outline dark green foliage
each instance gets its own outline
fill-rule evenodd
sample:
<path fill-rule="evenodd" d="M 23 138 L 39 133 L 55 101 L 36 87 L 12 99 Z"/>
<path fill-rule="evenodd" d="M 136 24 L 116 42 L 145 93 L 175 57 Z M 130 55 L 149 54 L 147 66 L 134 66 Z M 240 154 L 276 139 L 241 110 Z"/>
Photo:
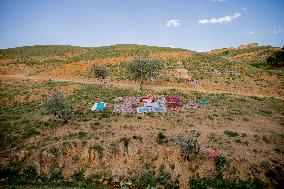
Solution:
<path fill-rule="evenodd" d="M 77 184 L 80 188 L 84 188 L 88 186 L 87 185 L 84 173 L 85 173 L 85 170 L 83 169 L 79 169 L 75 171 L 71 177 L 73 180 L 73 182 L 77 182 Z"/>
<path fill-rule="evenodd" d="M 274 168 L 268 168 L 265 173 L 266 177 L 270 178 L 269 179 L 276 189 L 282 189 L 284 185 L 284 175 L 283 168 L 279 167 L 281 166 L 277 166 Z"/>
<path fill-rule="evenodd" d="M 63 170 L 59 168 L 55 168 L 52 172 L 50 176 L 50 181 L 54 183 L 60 183 L 64 178 L 62 171 Z"/>
<path fill-rule="evenodd" d="M 166 142 L 167 140 L 166 141 L 166 136 L 161 132 L 159 132 L 156 138 L 156 140 L 158 144 L 162 144 Z"/>
<path fill-rule="evenodd" d="M 20 163 L 13 163 L 9 165 L 4 167 L 1 167 L 0 170 L 0 184 L 7 184 L 9 185 L 14 184 L 12 185 L 19 184 L 33 184 L 37 182 L 38 175 L 36 169 L 32 166 L 23 167 Z"/>
<path fill-rule="evenodd" d="M 267 109 L 259 109 L 258 112 L 263 115 L 271 115 L 272 113 L 272 111 Z"/>
<path fill-rule="evenodd" d="M 25 131 L 24 136 L 26 138 L 32 137 L 35 136 L 40 135 L 40 132 L 36 130 L 32 129 L 29 129 Z"/>
<path fill-rule="evenodd" d="M 130 75 L 132 79 L 136 80 L 140 82 L 140 90 L 142 90 L 142 86 L 143 82 L 149 79 L 150 79 L 151 72 L 152 73 L 158 72 L 160 70 L 164 67 L 164 65 L 160 60 L 154 59 L 150 59 L 149 56 L 149 52 L 142 52 L 131 62 L 126 65 L 126 68 Z"/>
<path fill-rule="evenodd" d="M 85 170 L 83 169 L 79 169 L 78 171 L 77 169 L 71 177 L 74 181 L 85 181 L 85 174 L 84 176 Z"/>
<path fill-rule="evenodd" d="M 280 51 L 273 52 L 273 54 L 268 57 L 267 57 L 266 61 L 268 65 L 276 66 L 283 65 L 284 63 L 284 50 L 280 50 Z"/>
<path fill-rule="evenodd" d="M 226 166 L 227 162 L 226 158 L 225 158 L 224 154 L 220 154 L 219 156 L 214 159 L 216 170 L 219 172 L 221 172 L 224 167 Z"/>
<path fill-rule="evenodd" d="M 189 187 L 192 189 L 208 189 L 206 188 L 220 189 L 263 189 L 265 188 L 264 184 L 260 181 L 256 179 L 254 180 L 243 181 L 239 181 L 231 180 L 223 178 L 223 176 L 222 174 L 218 174 L 214 176 L 216 177 L 210 178 L 202 178 L 194 177 L 190 178 L 189 183 Z"/>
<path fill-rule="evenodd" d="M 152 169 L 145 169 L 142 174 L 140 180 L 140 184 L 143 185 L 153 187 L 157 186 L 156 185 L 157 179 L 156 181 L 155 175 L 155 171 Z"/>
<path fill-rule="evenodd" d="M 70 117 L 71 110 L 71 106 L 70 106 L 68 101 L 67 100 L 64 96 L 62 92 L 58 91 L 55 91 L 50 99 L 48 99 L 44 102 L 43 106 L 47 111 L 48 112 L 54 114 L 57 118 L 62 119 L 66 122 Z"/>
<path fill-rule="evenodd" d="M 228 130 L 225 130 L 224 133 L 225 134 L 230 137 L 235 137 L 240 135 L 236 132 Z"/>

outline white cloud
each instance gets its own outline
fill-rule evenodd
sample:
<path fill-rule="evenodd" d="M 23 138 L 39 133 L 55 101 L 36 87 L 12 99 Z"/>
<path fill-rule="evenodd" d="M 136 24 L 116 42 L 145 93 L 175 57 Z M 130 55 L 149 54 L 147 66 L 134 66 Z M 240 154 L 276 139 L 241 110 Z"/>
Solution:
<path fill-rule="evenodd" d="M 241 16 L 241 13 L 236 13 L 232 16 L 226 16 L 218 18 L 212 17 L 214 18 L 208 19 L 203 19 L 198 21 L 199 24 L 221 24 L 225 23 L 230 22 L 234 19 Z"/>
<path fill-rule="evenodd" d="M 181 24 L 179 20 L 175 19 L 176 20 L 169 20 L 166 24 L 167 27 L 179 27 Z"/>
<path fill-rule="evenodd" d="M 283 30 L 281 29 L 275 29 L 277 30 L 273 30 L 272 33 L 275 34 L 281 33 Z"/>
<path fill-rule="evenodd" d="M 248 9 L 245 7 L 243 7 L 239 9 L 244 10 L 246 11 Z"/>
<path fill-rule="evenodd" d="M 248 34 L 252 35 L 256 33 L 254 32 L 250 31 L 252 32 L 248 32 Z"/>
<path fill-rule="evenodd" d="M 226 2 L 228 0 L 212 0 L 212 2 Z"/>

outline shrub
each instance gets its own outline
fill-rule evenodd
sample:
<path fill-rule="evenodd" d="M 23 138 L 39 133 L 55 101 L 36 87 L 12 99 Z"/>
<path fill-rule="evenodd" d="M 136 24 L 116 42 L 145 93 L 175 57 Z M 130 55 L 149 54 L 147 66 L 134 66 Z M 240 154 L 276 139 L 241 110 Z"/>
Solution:
<path fill-rule="evenodd" d="M 40 132 L 36 130 L 32 129 L 29 129 L 24 132 L 24 137 L 27 138 L 34 136 L 40 135 Z"/>
<path fill-rule="evenodd" d="M 94 64 L 91 69 L 91 74 L 97 77 L 104 79 L 107 77 L 109 72 L 106 66 L 104 65 L 100 65 Z"/>
<path fill-rule="evenodd" d="M 53 96 L 49 99 L 48 99 L 44 102 L 43 106 L 47 111 L 48 112 L 54 114 L 54 116 L 60 119 L 63 119 L 66 123 L 70 117 L 71 107 L 68 102 L 66 98 L 64 96 L 62 92 L 58 91 L 54 91 Z"/>
<path fill-rule="evenodd" d="M 235 137 L 240 135 L 236 132 L 228 130 L 225 130 L 224 132 L 227 136 L 231 137 Z"/>
<path fill-rule="evenodd" d="M 163 133 L 159 132 L 156 138 L 156 140 L 158 144 L 162 144 L 166 142 L 166 137 Z"/>
<path fill-rule="evenodd" d="M 122 139 L 121 137 L 121 142 L 123 142 L 124 148 L 127 153 L 128 153 L 128 148 L 130 140 L 131 139 L 127 137 L 123 137 Z"/>
<path fill-rule="evenodd" d="M 266 61 L 268 65 L 277 66 L 282 65 L 280 64 L 284 64 L 284 50 L 279 50 L 281 51 L 277 51 L 273 53 L 273 54 L 268 57 L 267 57 Z"/>
<path fill-rule="evenodd" d="M 179 147 L 181 150 L 181 155 L 184 160 L 186 160 L 190 161 L 192 157 L 199 154 L 200 147 L 197 142 L 197 137 L 201 136 L 199 135 L 201 134 L 197 131 L 193 131 L 191 136 L 188 140 L 186 139 L 181 135 L 180 134 L 175 137 L 172 142 L 173 142 L 173 145 Z"/>
<path fill-rule="evenodd" d="M 50 177 L 50 181 L 54 183 L 57 183 L 64 179 L 62 171 L 63 170 L 59 168 L 55 168 L 52 172 Z"/>
<path fill-rule="evenodd" d="M 232 180 L 224 178 L 222 174 L 219 173 L 214 176 L 215 177 L 209 178 L 211 177 L 207 178 L 206 177 L 202 178 L 195 177 L 190 178 L 189 183 L 189 187 L 192 189 L 198 189 L 217 188 L 222 188 L 241 189 L 261 189 L 265 188 L 264 183 L 256 179 L 252 180 L 244 181 L 239 180 L 241 181 Z"/>
<path fill-rule="evenodd" d="M 152 169 L 145 169 L 142 174 L 140 180 L 140 182 L 141 184 L 146 186 L 155 187 L 156 185 L 155 171 Z"/>
<path fill-rule="evenodd" d="M 214 159 L 215 165 L 217 171 L 220 172 L 225 165 L 226 167 L 227 161 L 225 157 L 224 154 L 220 154 L 219 156 Z"/>

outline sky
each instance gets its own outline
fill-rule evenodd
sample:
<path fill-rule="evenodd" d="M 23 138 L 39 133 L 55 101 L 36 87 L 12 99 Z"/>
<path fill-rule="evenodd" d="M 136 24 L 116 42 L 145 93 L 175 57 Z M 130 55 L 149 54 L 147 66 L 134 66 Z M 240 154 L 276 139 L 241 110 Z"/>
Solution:
<path fill-rule="evenodd" d="M 241 44 L 247 44 L 253 42 L 257 42 L 261 45 L 269 45 L 283 47 L 284 43 L 284 0 L 0 0 L 0 48 L 10 48 L 22 46 L 37 45 L 71 45 L 87 47 L 92 47 L 119 44 L 137 44 L 183 48 L 198 51 L 207 51 L 213 49 L 227 47 L 237 47 Z"/>

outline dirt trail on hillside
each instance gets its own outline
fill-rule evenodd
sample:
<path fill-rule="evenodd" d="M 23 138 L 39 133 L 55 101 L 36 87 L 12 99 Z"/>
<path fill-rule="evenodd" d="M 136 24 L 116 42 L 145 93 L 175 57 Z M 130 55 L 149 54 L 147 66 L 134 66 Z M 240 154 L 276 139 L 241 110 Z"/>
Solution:
<path fill-rule="evenodd" d="M 243 96 L 254 96 L 262 98 L 268 98 L 273 97 L 277 99 L 284 100 L 284 96 L 276 96 L 272 94 L 266 95 L 255 93 L 252 91 L 249 93 L 243 92 L 241 91 L 235 92 L 223 90 L 210 90 L 204 89 L 201 85 L 197 85 L 192 88 L 179 87 L 175 86 L 163 86 L 156 84 L 145 84 L 143 89 L 149 89 L 157 92 L 165 90 L 174 89 L 180 90 L 184 92 L 198 92 L 212 94 L 229 94 Z M 0 75 L 0 81 L 9 80 L 38 80 L 49 81 L 47 80 L 62 82 L 78 83 L 83 84 L 98 84 L 102 85 L 103 83 L 99 81 L 89 80 L 85 79 L 85 80 L 81 79 L 73 78 L 75 79 L 65 78 L 55 78 L 39 76 L 17 75 Z M 115 82 L 110 82 L 109 85 L 110 86 L 129 89 L 139 90 L 139 85 L 135 83 L 118 82 L 114 81 Z"/>

